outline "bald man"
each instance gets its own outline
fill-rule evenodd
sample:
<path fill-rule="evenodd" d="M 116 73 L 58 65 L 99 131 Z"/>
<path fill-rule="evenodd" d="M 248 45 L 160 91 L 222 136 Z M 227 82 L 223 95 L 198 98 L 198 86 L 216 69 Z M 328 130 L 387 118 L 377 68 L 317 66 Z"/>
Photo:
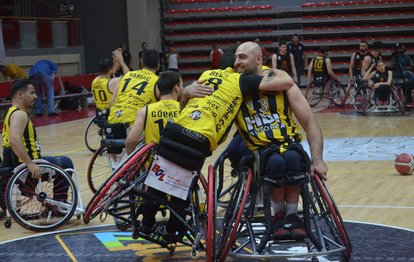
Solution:
<path fill-rule="evenodd" d="M 293 114 L 306 133 L 311 152 L 312 163 L 310 167 L 311 176 L 317 175 L 326 180 L 327 168 L 322 156 L 323 146 L 322 132 L 307 102 L 296 84 L 287 90 L 275 92 L 254 92 L 245 98 L 236 119 L 237 128 L 249 150 L 258 150 L 264 160 L 264 170 L 262 174 L 265 184 L 270 191 L 275 216 L 273 222 L 276 228 L 274 232 L 268 232 L 273 228 L 268 224 L 267 233 L 276 239 L 301 239 L 307 236 L 302 220 L 297 215 L 300 188 L 300 184 L 306 181 L 305 159 L 304 152 L 300 144 L 302 136 Z M 248 42 L 239 46 L 235 54 L 235 70 L 243 75 L 249 73 L 263 76 L 262 65 L 262 58 L 260 47 L 254 43 Z M 287 73 L 280 70 L 272 70 L 275 77 L 287 78 Z"/>

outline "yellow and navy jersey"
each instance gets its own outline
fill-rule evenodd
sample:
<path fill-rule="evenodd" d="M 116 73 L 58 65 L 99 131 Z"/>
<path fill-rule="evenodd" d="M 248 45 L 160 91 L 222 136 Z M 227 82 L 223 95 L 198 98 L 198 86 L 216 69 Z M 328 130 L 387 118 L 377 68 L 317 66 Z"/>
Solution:
<path fill-rule="evenodd" d="M 203 98 L 196 98 L 190 99 L 188 103 L 174 122 L 182 126 L 206 137 L 209 139 L 211 151 L 215 150 L 220 143 L 223 142 L 239 110 L 242 103 L 243 97 L 247 96 L 251 92 L 258 89 L 262 76 L 254 75 L 241 75 L 235 72 L 230 68 L 223 70 L 219 69 L 206 71 L 200 76 L 200 80 L 205 80 L 204 84 L 215 88 L 212 94 Z"/>
<path fill-rule="evenodd" d="M 114 103 L 111 108 L 108 120 L 109 123 L 128 123 L 132 125 L 139 110 L 146 105 L 157 101 L 155 90 L 155 85 L 159 77 L 154 73 L 145 69 L 141 70 L 131 71 L 125 74 L 120 81 Z"/>
<path fill-rule="evenodd" d="M 281 146 L 281 150 L 291 142 L 301 142 L 301 136 L 299 128 L 292 115 L 286 91 L 278 91 L 276 92 L 261 92 L 253 93 L 245 99 L 237 116 L 236 121 L 236 125 L 240 134 L 241 134 L 249 149 L 254 150 L 265 147 L 271 144 L 277 144 Z"/>
<path fill-rule="evenodd" d="M 166 125 L 169 121 L 173 122 L 180 113 L 180 102 L 173 100 L 161 100 L 161 101 L 147 105 L 145 118 L 144 125 L 144 140 L 146 144 L 153 143 L 158 143 L 160 139 L 160 135 L 162 131 Z"/>
<path fill-rule="evenodd" d="M 36 159 L 41 158 L 41 149 L 36 132 L 35 128 L 29 118 L 21 138 L 23 145 L 31 159 Z M 10 118 L 13 113 L 20 109 L 16 105 L 9 108 L 5 118 L 2 131 L 3 147 L 6 148 L 11 148 L 10 139 Z M 19 158 L 19 163 L 23 162 Z"/>
<path fill-rule="evenodd" d="M 98 76 L 93 81 L 91 87 L 92 94 L 96 105 L 96 108 L 100 110 L 109 109 L 112 95 L 112 93 L 109 89 L 109 84 L 110 78 Z"/>
<path fill-rule="evenodd" d="M 312 69 L 311 69 L 315 79 L 321 77 L 326 78 L 328 75 L 326 63 L 326 57 L 321 55 L 317 55 L 313 60 Z"/>

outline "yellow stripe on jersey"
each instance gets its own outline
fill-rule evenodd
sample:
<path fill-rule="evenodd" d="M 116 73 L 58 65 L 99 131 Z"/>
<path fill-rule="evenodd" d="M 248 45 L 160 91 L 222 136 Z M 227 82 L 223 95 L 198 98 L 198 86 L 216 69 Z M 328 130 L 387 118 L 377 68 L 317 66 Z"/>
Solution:
<path fill-rule="evenodd" d="M 230 69 L 222 70 L 219 69 L 215 70 L 210 70 L 206 71 L 201 75 L 200 79 L 205 80 L 204 84 L 214 87 L 214 92 L 210 95 L 203 98 L 194 98 L 189 101 L 186 107 L 182 110 L 175 123 L 194 131 L 208 138 L 210 142 L 210 147 L 211 151 L 215 150 L 219 144 L 223 141 L 230 128 L 234 118 L 238 111 L 242 102 L 242 94 L 239 86 L 240 74 L 236 73 Z"/>
<path fill-rule="evenodd" d="M 105 109 L 109 109 L 111 100 L 112 94 L 109 89 L 109 86 L 108 86 L 110 79 L 105 77 L 97 76 L 93 81 L 91 87 L 91 89 L 93 96 L 97 109 L 103 110 Z"/>
<path fill-rule="evenodd" d="M 41 149 L 35 129 L 29 117 L 28 122 L 23 132 L 23 135 L 21 139 L 24 146 L 27 152 L 31 159 L 37 159 L 41 157 Z M 15 111 L 20 110 L 17 106 L 13 106 L 9 108 L 5 118 L 2 131 L 3 147 L 6 148 L 11 148 L 10 139 L 10 117 Z M 23 162 L 20 158 L 18 162 Z"/>
<path fill-rule="evenodd" d="M 301 136 L 298 126 L 294 120 L 290 109 L 287 95 L 285 91 L 278 91 L 280 92 L 268 93 L 259 92 L 258 97 L 248 96 L 245 100 L 236 119 L 236 124 L 238 129 L 246 143 L 249 149 L 254 150 L 267 146 L 270 144 L 275 143 L 282 146 L 294 141 L 300 142 Z"/>
<path fill-rule="evenodd" d="M 159 77 L 147 69 L 143 69 L 141 70 L 131 71 L 125 74 L 120 81 L 114 104 L 111 108 L 108 120 L 109 123 L 128 123 L 132 125 L 139 110 L 146 105 L 156 102 L 155 87 L 154 87 Z"/>
<path fill-rule="evenodd" d="M 179 114 L 180 110 L 180 102 L 173 100 L 161 100 L 161 101 L 151 104 L 147 106 L 144 131 L 144 140 L 146 144 L 153 143 L 158 143 L 160 139 L 160 135 L 163 129 L 166 125 L 168 121 L 174 121 Z"/>

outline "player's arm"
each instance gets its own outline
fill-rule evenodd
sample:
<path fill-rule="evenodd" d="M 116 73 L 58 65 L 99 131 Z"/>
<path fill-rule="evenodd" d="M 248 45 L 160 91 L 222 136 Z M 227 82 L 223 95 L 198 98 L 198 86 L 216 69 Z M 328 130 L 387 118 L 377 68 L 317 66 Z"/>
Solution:
<path fill-rule="evenodd" d="M 142 108 L 141 108 L 137 115 L 135 120 L 126 139 L 125 143 L 125 147 L 128 154 L 131 154 L 134 150 L 141 136 L 144 129 L 145 118 L 147 110 L 147 106 L 146 106 Z"/>
<path fill-rule="evenodd" d="M 116 78 L 111 78 L 108 83 L 108 89 L 111 94 L 115 94 L 117 90 L 117 88 L 122 77 L 114 77 Z M 112 96 L 113 98 L 113 95 Z"/>
<path fill-rule="evenodd" d="M 354 52 L 351 56 L 350 60 L 349 69 L 349 75 L 351 81 L 353 78 L 353 70 L 354 64 L 355 54 Z"/>
<path fill-rule="evenodd" d="M 327 59 L 325 60 L 328 73 L 332 79 L 337 80 L 335 81 L 339 81 L 339 80 L 336 75 L 333 71 L 332 68 L 332 64 L 330 59 L 329 58 L 325 58 Z"/>
<path fill-rule="evenodd" d="M 281 70 L 273 69 L 273 75 L 275 76 L 269 77 L 264 77 L 261 81 L 259 86 L 258 89 L 262 91 L 279 91 L 286 90 L 292 87 L 295 83 L 292 79 L 285 71 Z"/>
<path fill-rule="evenodd" d="M 180 103 L 180 108 L 183 109 L 191 98 L 202 97 L 209 95 L 214 91 L 212 87 L 202 84 L 207 80 L 205 79 L 200 78 L 200 79 L 187 86 L 183 89 L 182 97 Z"/>
<path fill-rule="evenodd" d="M 310 85 L 311 84 L 313 75 L 312 70 L 314 59 L 312 59 L 309 65 L 308 70 L 308 81 L 307 85 Z"/>
<path fill-rule="evenodd" d="M 298 83 L 298 79 L 299 81 L 297 74 L 295 63 L 294 56 L 291 54 L 290 53 L 291 67 L 293 69 L 291 69 L 293 73 L 293 80 L 296 82 L 294 83 Z"/>
<path fill-rule="evenodd" d="M 11 147 L 14 152 L 26 165 L 34 178 L 41 178 L 41 171 L 38 165 L 35 164 L 30 157 L 27 152 L 22 141 L 23 134 L 25 127 L 29 120 L 27 113 L 20 110 L 16 110 L 10 117 L 10 141 Z"/>
<path fill-rule="evenodd" d="M 323 137 L 321 129 L 310 107 L 305 98 L 296 84 L 295 86 L 288 90 L 287 89 L 287 94 L 290 106 L 299 123 L 306 132 L 307 140 L 310 148 L 311 156 L 312 163 L 310 172 L 311 176 L 316 175 L 320 176 L 321 178 L 326 179 L 328 169 L 323 159 Z"/>
<path fill-rule="evenodd" d="M 272 69 L 277 69 L 277 64 L 276 59 L 277 61 L 277 57 L 276 53 L 272 55 L 271 60 L 272 65 Z"/>
<path fill-rule="evenodd" d="M 110 105 L 111 108 L 114 103 L 116 98 L 116 97 L 118 93 L 119 85 L 119 81 L 115 88 L 111 98 Z"/>
<path fill-rule="evenodd" d="M 119 65 L 120 66 L 123 73 L 124 74 L 125 74 L 130 71 L 129 68 L 124 61 L 122 54 L 122 50 L 123 49 L 119 48 L 113 51 L 113 58 Z"/>
<path fill-rule="evenodd" d="M 365 76 L 365 75 L 371 64 L 372 59 L 371 58 L 371 57 L 367 55 L 367 56 L 364 57 L 361 70 L 361 75 L 364 76 Z"/>

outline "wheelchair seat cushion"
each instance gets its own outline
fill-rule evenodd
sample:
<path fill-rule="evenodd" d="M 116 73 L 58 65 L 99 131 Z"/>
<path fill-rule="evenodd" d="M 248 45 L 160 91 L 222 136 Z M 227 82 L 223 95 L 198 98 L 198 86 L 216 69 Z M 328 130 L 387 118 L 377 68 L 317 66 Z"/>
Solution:
<path fill-rule="evenodd" d="M 104 133 L 106 138 L 113 139 L 125 139 L 127 136 L 127 130 L 129 126 L 129 124 L 127 123 L 114 123 L 116 124 L 105 123 L 103 126 Z"/>

